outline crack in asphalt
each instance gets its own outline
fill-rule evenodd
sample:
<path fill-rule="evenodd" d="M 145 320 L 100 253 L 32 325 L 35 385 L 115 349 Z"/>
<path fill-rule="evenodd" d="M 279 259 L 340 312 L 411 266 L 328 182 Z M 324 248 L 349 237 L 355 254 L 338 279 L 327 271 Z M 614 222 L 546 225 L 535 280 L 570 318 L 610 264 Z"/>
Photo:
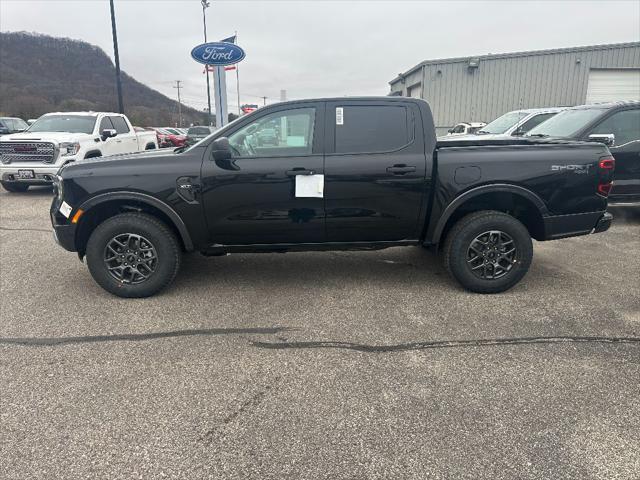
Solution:
<path fill-rule="evenodd" d="M 120 334 L 88 336 L 58 337 L 0 337 L 0 344 L 28 346 L 53 346 L 74 344 L 108 342 L 119 341 L 141 341 L 175 337 L 196 336 L 206 336 L 236 334 L 276 334 L 290 329 L 286 327 L 253 327 L 251 328 L 222 328 L 200 329 L 192 329 L 163 332 L 158 332 L 139 334 Z"/>
<path fill-rule="evenodd" d="M 239 417 L 249 410 L 254 408 L 261 404 L 269 392 L 274 388 L 276 384 L 280 382 L 281 377 L 277 376 L 272 383 L 267 385 L 240 404 L 240 406 L 225 417 L 222 421 L 221 425 L 215 427 L 208 430 L 202 436 L 200 440 L 208 444 L 212 443 L 213 440 L 216 433 L 227 425 L 233 422 Z"/>
<path fill-rule="evenodd" d="M 16 228 L 4 227 L 0 226 L 0 230 L 11 231 L 28 231 L 43 232 L 50 233 L 54 231 L 50 229 L 29 228 Z"/>
<path fill-rule="evenodd" d="M 458 348 L 512 345 L 535 344 L 584 343 L 601 343 L 640 344 L 640 337 L 614 337 L 592 336 L 557 336 L 555 337 L 524 337 L 470 340 L 450 340 L 415 342 L 402 344 L 382 345 L 370 345 L 350 342 L 330 341 L 284 342 L 261 342 L 255 341 L 251 342 L 252 346 L 259 348 L 276 350 L 285 349 L 303 349 L 326 348 L 344 349 L 372 353 L 383 353 L 440 348 Z"/>

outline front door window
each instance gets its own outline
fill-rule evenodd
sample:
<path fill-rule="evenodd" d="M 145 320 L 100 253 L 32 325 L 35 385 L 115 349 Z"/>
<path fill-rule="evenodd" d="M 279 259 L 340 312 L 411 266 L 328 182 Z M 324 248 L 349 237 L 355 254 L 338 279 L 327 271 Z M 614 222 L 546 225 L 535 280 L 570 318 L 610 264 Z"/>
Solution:
<path fill-rule="evenodd" d="M 308 155 L 312 152 L 313 137 L 315 120 L 315 108 L 300 108 L 273 113 L 260 118 L 230 135 L 229 140 L 234 157 L 286 157 Z"/>

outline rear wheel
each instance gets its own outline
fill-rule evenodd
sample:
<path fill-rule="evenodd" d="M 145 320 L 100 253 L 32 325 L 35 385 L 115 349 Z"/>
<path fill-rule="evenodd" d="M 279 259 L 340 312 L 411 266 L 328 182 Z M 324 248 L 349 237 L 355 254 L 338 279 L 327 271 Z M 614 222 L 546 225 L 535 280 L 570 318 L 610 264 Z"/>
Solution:
<path fill-rule="evenodd" d="M 532 240 L 527 229 L 520 221 L 505 213 L 494 211 L 479 211 L 463 217 L 453 227 L 447 236 L 444 247 L 444 263 L 450 274 L 465 288 L 471 291 L 481 293 L 497 293 L 505 291 L 517 284 L 527 272 L 530 266 L 533 254 Z"/>
<path fill-rule="evenodd" d="M 20 192 L 24 192 L 28 190 L 29 186 L 30 185 L 22 183 L 14 182 L 8 182 L 2 181 L 0 182 L 2 186 L 6 191 L 16 193 Z"/>
<path fill-rule="evenodd" d="M 89 270 L 95 281 L 107 291 L 121 297 L 147 297 L 156 293 L 170 284 L 176 276 L 180 265 L 181 255 L 180 246 L 173 232 L 162 222 L 150 215 L 138 213 L 125 213 L 110 218 L 99 225 L 92 233 L 87 244 L 86 255 Z"/>

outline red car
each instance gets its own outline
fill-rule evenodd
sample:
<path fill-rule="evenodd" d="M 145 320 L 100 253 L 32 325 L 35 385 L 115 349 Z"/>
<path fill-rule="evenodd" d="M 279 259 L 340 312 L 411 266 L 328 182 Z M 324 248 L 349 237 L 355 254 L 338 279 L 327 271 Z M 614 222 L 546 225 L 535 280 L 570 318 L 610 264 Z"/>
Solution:
<path fill-rule="evenodd" d="M 163 127 L 162 130 L 166 133 L 169 140 L 173 145 L 175 147 L 180 147 L 184 145 L 187 137 L 183 133 L 176 129 L 169 127 Z"/>
<path fill-rule="evenodd" d="M 156 133 L 158 144 L 161 148 L 168 147 L 180 147 L 184 145 L 186 141 L 186 135 L 184 135 L 180 132 L 170 127 L 168 128 L 151 127 Z"/>

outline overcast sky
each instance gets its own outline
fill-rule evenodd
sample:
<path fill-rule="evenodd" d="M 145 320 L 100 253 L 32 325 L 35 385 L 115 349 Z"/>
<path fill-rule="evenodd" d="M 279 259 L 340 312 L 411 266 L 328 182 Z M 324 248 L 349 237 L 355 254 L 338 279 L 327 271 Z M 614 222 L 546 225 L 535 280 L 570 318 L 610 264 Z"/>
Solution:
<path fill-rule="evenodd" d="M 259 103 L 261 95 L 269 97 L 267 102 L 278 101 L 280 89 L 286 89 L 290 98 L 354 95 L 386 95 L 389 90 L 388 82 L 398 74 L 427 59 L 634 41 L 640 41 L 640 1 L 500 1 L 494 2 L 432 1 L 318 1 L 212 0 L 207 12 L 209 41 L 218 40 L 238 32 L 238 43 L 246 50 L 246 58 L 240 65 L 241 103 Z M 183 80 L 183 101 L 201 110 L 206 104 L 205 80 L 201 66 L 190 58 L 190 50 L 203 40 L 201 0 L 115 0 L 121 68 L 138 80 L 175 99 L 174 80 Z M 98 45 L 113 59 L 113 50 L 108 0 L 0 0 L 0 30 L 36 32 L 79 39 Z M 229 112 L 237 109 L 235 74 L 228 74 Z"/>

